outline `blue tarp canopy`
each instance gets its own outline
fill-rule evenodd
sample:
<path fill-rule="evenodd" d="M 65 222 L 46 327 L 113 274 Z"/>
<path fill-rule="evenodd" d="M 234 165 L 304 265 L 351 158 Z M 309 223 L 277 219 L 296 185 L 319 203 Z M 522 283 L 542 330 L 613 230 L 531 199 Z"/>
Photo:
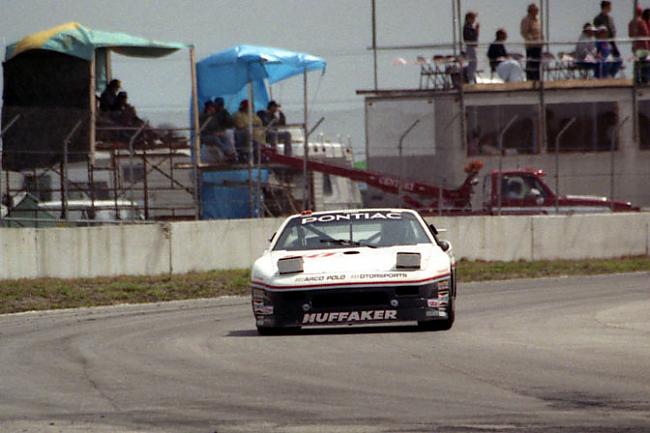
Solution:
<path fill-rule="evenodd" d="M 319 70 L 325 72 L 326 63 L 324 59 L 305 53 L 294 52 L 276 48 L 248 45 L 239 45 L 206 57 L 197 63 L 197 78 L 199 107 L 205 102 L 216 97 L 223 97 L 229 110 L 233 112 L 237 110 L 240 101 L 247 98 L 247 82 L 252 81 L 254 89 L 255 110 L 265 109 L 268 102 L 268 95 L 265 85 L 265 80 L 272 84 L 302 73 L 306 70 L 310 71 Z"/>

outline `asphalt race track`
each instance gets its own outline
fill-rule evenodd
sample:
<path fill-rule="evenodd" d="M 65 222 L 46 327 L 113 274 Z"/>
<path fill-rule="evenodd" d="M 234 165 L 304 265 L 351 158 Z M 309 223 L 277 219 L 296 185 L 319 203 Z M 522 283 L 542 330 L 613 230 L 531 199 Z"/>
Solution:
<path fill-rule="evenodd" d="M 607 276 L 515 281 L 460 285 L 456 327 L 447 332 L 418 332 L 414 326 L 354 327 L 308 330 L 294 336 L 257 337 L 247 297 L 0 316 L 0 432 L 367 432 L 650 432 L 650 273 Z"/>

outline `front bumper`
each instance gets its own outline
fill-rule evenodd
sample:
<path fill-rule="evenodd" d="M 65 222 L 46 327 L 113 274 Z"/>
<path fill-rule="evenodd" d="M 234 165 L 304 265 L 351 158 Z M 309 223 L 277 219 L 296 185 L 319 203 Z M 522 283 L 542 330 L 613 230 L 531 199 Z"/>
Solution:
<path fill-rule="evenodd" d="M 450 292 L 449 279 L 421 286 L 356 287 L 352 288 L 322 289 L 315 288 L 306 290 L 288 291 L 270 291 L 257 288 L 252 288 L 252 305 L 257 327 L 281 327 L 326 326 L 349 324 L 383 323 L 387 322 L 443 320 L 447 319 Z"/>

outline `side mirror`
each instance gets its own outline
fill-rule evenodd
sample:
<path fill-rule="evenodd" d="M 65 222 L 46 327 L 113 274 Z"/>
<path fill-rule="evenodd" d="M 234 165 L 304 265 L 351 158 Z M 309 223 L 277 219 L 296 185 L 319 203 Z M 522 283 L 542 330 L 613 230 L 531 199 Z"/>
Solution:
<path fill-rule="evenodd" d="M 275 231 L 268 240 L 269 243 L 272 242 L 276 234 Z"/>
<path fill-rule="evenodd" d="M 436 236 L 438 235 L 438 231 L 436 227 L 432 224 L 429 224 L 428 226 L 431 232 L 434 236 Z"/>
<path fill-rule="evenodd" d="M 451 248 L 451 243 L 445 240 L 442 240 L 438 242 L 438 244 L 443 251 L 446 252 Z"/>

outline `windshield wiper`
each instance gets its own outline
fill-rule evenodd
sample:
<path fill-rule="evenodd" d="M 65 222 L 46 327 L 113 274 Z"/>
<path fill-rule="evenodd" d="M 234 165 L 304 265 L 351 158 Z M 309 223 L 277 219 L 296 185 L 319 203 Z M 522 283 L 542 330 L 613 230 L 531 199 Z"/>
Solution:
<path fill-rule="evenodd" d="M 345 239 L 339 239 L 330 238 L 326 239 L 321 239 L 320 242 L 323 243 L 329 243 L 346 246 L 355 246 L 372 248 L 376 248 L 376 246 L 356 241 L 353 241 Z"/>

